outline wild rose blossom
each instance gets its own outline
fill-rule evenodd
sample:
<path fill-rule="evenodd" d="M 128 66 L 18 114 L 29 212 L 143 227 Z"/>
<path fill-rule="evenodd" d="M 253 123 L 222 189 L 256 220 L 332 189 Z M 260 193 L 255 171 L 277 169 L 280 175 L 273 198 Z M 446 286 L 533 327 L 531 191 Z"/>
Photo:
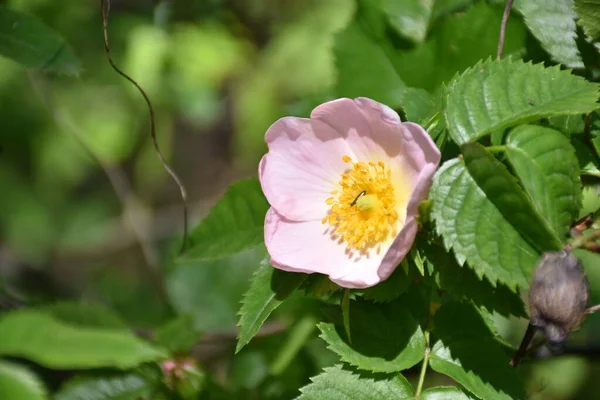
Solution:
<path fill-rule="evenodd" d="M 433 175 L 440 161 L 440 153 L 428 134 L 421 126 L 410 122 L 401 122 L 397 113 L 387 106 L 367 98 L 348 99 L 342 98 L 322 104 L 313 110 L 309 118 L 282 117 L 267 130 L 265 138 L 269 150 L 259 164 L 259 177 L 264 194 L 271 206 L 265 218 L 265 241 L 272 265 L 285 271 L 326 274 L 338 285 L 349 288 L 362 288 L 372 286 L 388 278 L 410 249 L 414 241 L 417 230 L 416 216 L 419 203 L 426 198 Z"/>

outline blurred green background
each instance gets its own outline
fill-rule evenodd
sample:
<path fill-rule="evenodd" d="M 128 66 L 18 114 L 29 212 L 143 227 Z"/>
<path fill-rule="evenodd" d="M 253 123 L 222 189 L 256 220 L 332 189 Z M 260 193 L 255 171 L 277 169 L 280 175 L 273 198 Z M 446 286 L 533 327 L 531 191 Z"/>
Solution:
<path fill-rule="evenodd" d="M 264 399 L 291 399 L 324 366 L 332 365 L 337 359 L 316 336 L 314 324 L 321 307 L 317 300 L 298 296 L 277 310 L 275 319 L 256 340 L 234 358 L 237 314 L 240 300 L 265 253 L 262 247 L 219 262 L 173 266 L 169 256 L 179 244 L 183 226 L 179 191 L 157 160 L 149 133 L 150 126 L 145 103 L 135 88 L 112 70 L 105 57 L 98 1 L 0 0 L 9 9 L 34 15 L 66 39 L 79 61 L 69 66 L 79 74 L 48 73 L 39 69 L 29 69 L 0 56 L 0 301 L 3 307 L 76 299 L 101 304 L 114 310 L 138 331 L 154 329 L 178 315 L 188 315 L 199 340 L 193 352 L 221 390 L 223 398 Z M 458 72 L 495 53 L 503 4 L 499 1 L 439 0 L 427 30 L 412 30 L 395 17 L 394 1 L 357 0 L 112 0 L 109 33 L 114 61 L 143 87 L 154 104 L 160 147 L 187 187 L 192 226 L 201 219 L 233 180 L 256 175 L 257 162 L 264 152 L 263 133 L 276 119 L 284 115 L 307 116 L 315 105 L 338 96 L 370 96 L 400 110 L 407 92 L 422 89 L 433 95 Z M 571 356 L 538 363 L 529 370 L 532 399 L 590 399 L 600 396 L 594 377 L 600 370 L 596 351 L 585 356 Z M 550 61 L 538 42 L 527 31 L 518 13 L 514 11 L 508 26 L 505 54 L 536 61 Z M 593 348 L 599 345 L 600 322 L 592 317 L 575 339 Z M 499 330 L 515 344 L 524 330 L 523 321 L 511 322 L 498 319 Z M 66 376 L 47 372 L 48 382 L 56 388 Z M 450 383 L 430 372 L 428 385 Z M 592 287 L 600 288 L 600 273 L 590 274 Z"/>

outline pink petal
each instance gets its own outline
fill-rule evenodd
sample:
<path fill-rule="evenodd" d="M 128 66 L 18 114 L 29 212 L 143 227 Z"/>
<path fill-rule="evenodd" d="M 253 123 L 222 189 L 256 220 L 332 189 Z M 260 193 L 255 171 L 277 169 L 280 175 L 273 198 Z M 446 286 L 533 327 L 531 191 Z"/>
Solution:
<path fill-rule="evenodd" d="M 291 272 L 318 273 L 329 275 L 330 279 L 341 286 L 349 288 L 362 288 L 372 286 L 383 280 L 377 273 L 385 252 L 378 255 L 373 252 L 370 257 L 352 258 L 346 253 L 346 246 L 331 239 L 327 232 L 327 226 L 318 221 L 297 222 L 288 220 L 272 208 L 268 212 L 265 219 L 265 244 L 270 255 L 272 265 L 280 269 Z"/>
<path fill-rule="evenodd" d="M 259 168 L 259 177 L 263 191 L 269 202 L 277 211 L 288 219 L 297 221 L 320 220 L 327 214 L 329 207 L 325 202 L 337 186 L 342 174 L 349 166 L 341 160 L 344 155 L 353 155 L 347 143 L 337 132 L 327 125 L 319 121 L 300 118 L 286 117 L 275 122 L 267 131 L 265 139 L 270 150 L 262 159 Z"/>

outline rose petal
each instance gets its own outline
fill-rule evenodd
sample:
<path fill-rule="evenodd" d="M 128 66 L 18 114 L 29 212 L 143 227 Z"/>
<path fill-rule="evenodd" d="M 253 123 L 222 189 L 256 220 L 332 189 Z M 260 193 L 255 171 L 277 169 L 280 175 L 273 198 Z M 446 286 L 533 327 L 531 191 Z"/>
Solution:
<path fill-rule="evenodd" d="M 259 168 L 259 177 L 263 191 L 269 203 L 288 219 L 297 221 L 320 220 L 327 214 L 329 207 L 325 201 L 337 187 L 342 174 L 349 166 L 341 160 L 344 155 L 353 155 L 347 143 L 338 133 L 322 122 L 308 119 L 287 117 L 279 120 L 268 129 L 265 139 L 269 147 L 269 151 L 262 159 Z"/>
<path fill-rule="evenodd" d="M 288 220 L 271 207 L 265 219 L 265 244 L 270 255 L 272 265 L 280 269 L 291 272 L 318 273 L 329 275 L 331 280 L 343 287 L 352 288 L 362 288 L 372 286 L 378 283 L 383 279 L 378 275 L 378 269 L 386 251 L 382 251 L 378 256 L 374 251 L 369 257 L 351 258 L 346 252 L 346 246 L 331 239 L 327 231 L 327 226 L 318 221 L 297 222 Z"/>

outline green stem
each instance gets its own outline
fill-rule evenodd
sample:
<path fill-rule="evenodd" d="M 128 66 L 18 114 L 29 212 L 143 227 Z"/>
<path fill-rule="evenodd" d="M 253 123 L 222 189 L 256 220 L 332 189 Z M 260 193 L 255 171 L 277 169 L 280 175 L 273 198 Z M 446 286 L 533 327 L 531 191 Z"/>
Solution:
<path fill-rule="evenodd" d="M 419 400 L 422 391 L 425 378 L 426 372 L 428 365 L 431 352 L 430 345 L 430 335 L 429 331 L 426 331 L 425 334 L 426 347 L 423 360 L 421 369 L 419 379 L 415 396 L 415 400 Z"/>
<path fill-rule="evenodd" d="M 497 153 L 504 152 L 506 151 L 506 147 L 502 145 L 497 145 L 499 146 L 489 146 L 485 149 L 493 153 Z"/>

